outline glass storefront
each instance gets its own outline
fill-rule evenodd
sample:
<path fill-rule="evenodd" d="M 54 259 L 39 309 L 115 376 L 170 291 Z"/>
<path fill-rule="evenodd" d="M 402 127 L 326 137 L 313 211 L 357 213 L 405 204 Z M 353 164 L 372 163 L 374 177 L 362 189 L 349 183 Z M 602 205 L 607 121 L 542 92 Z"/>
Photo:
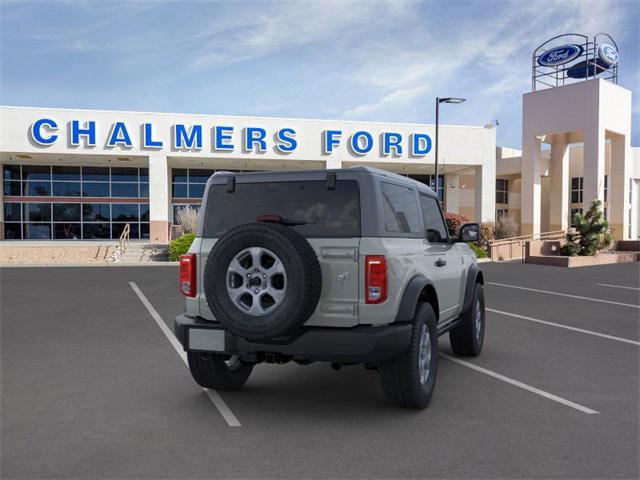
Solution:
<path fill-rule="evenodd" d="M 4 221 L 4 239 L 117 239 L 128 222 L 131 227 L 131 239 L 149 238 L 148 169 L 133 167 L 80 167 L 25 165 L 3 165 Z M 43 197 L 41 202 L 32 197 Z"/>

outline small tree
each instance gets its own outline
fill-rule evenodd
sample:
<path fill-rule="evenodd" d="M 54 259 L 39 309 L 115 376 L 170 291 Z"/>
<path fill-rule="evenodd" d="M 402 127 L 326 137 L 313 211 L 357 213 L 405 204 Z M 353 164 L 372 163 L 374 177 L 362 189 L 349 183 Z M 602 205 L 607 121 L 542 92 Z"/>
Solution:
<path fill-rule="evenodd" d="M 450 236 L 454 237 L 458 235 L 459 230 L 461 226 L 469 222 L 468 218 L 462 215 L 447 212 L 444 215 L 447 226 Z"/>
<path fill-rule="evenodd" d="M 562 255 L 573 256 L 577 255 L 584 256 L 594 256 L 600 251 L 607 249 L 612 245 L 613 238 L 609 231 L 609 224 L 604 218 L 601 203 L 598 199 L 594 199 L 589 209 L 584 215 L 580 213 L 576 213 L 573 218 L 576 232 L 571 232 L 566 235 L 566 243 L 562 247 L 560 251 Z"/>
<path fill-rule="evenodd" d="M 178 225 L 182 226 L 184 233 L 195 233 L 197 228 L 198 216 L 198 212 L 196 209 L 189 206 L 177 208 L 176 216 L 176 220 Z"/>

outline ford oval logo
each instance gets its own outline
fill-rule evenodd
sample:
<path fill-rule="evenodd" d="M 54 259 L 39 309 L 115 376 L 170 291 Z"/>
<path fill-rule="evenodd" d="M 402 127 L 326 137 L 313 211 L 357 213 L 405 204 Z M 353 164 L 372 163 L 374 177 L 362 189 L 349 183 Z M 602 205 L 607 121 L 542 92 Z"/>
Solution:
<path fill-rule="evenodd" d="M 598 49 L 598 58 L 608 66 L 615 65 L 618 61 L 618 53 L 617 49 L 613 46 L 609 44 L 601 44 Z"/>
<path fill-rule="evenodd" d="M 538 57 L 538 63 L 542 66 L 552 67 L 567 63 L 575 59 L 581 55 L 583 51 L 583 47 L 578 45 L 570 44 L 559 46 L 549 50 L 548 50 Z"/>

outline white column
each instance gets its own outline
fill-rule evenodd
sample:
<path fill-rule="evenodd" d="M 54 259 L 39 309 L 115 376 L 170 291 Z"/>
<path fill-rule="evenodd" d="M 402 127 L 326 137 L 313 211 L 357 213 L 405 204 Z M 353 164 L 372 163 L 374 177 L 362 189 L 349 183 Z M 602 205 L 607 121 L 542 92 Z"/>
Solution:
<path fill-rule="evenodd" d="M 170 172 L 166 155 L 161 153 L 149 154 L 149 191 L 150 213 L 150 242 L 165 243 L 169 242 L 169 230 L 170 226 L 169 222 L 170 196 Z"/>
<path fill-rule="evenodd" d="M 495 193 L 496 181 L 495 158 L 491 161 L 487 160 L 483 165 L 475 167 L 475 189 L 474 196 L 475 218 L 476 222 L 491 222 L 495 220 Z"/>
<path fill-rule="evenodd" d="M 550 222 L 549 230 L 552 231 L 564 230 L 568 228 L 569 184 L 569 150 L 566 134 L 560 134 L 555 136 L 551 149 L 550 174 L 551 179 L 550 192 L 550 210 L 549 214 Z"/>
<path fill-rule="evenodd" d="M 604 199 L 605 150 L 605 130 L 597 126 L 585 130 L 584 137 L 583 170 L 583 211 L 586 212 L 590 207 L 593 200 L 598 198 L 602 203 Z"/>
<path fill-rule="evenodd" d="M 615 135 L 612 139 L 611 148 L 610 171 L 608 181 L 608 195 L 610 227 L 611 232 L 616 240 L 629 239 L 629 213 L 630 205 L 629 201 L 630 189 L 630 185 L 629 180 L 631 176 L 632 158 L 632 154 L 629 141 L 629 136 L 625 135 Z"/>
<path fill-rule="evenodd" d="M 540 150 L 541 142 L 539 138 L 533 135 L 523 137 L 523 153 L 521 165 L 522 186 L 521 203 L 521 235 L 528 235 L 540 232 L 541 206 L 541 182 L 542 166 Z"/>
<path fill-rule="evenodd" d="M 446 211 L 452 213 L 459 214 L 459 174 L 446 174 L 444 179 L 445 185 L 445 201 Z"/>
<path fill-rule="evenodd" d="M 342 168 L 342 160 L 338 158 L 327 158 L 325 168 L 328 169 L 338 169 Z"/>

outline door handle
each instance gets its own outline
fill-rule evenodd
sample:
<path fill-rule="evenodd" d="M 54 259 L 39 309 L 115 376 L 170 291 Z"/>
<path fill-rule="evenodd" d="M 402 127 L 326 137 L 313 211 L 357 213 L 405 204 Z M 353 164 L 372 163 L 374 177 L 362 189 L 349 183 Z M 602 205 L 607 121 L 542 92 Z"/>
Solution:
<path fill-rule="evenodd" d="M 438 267 L 442 267 L 448 264 L 447 263 L 445 260 L 444 260 L 440 258 L 435 263 L 436 266 Z"/>

